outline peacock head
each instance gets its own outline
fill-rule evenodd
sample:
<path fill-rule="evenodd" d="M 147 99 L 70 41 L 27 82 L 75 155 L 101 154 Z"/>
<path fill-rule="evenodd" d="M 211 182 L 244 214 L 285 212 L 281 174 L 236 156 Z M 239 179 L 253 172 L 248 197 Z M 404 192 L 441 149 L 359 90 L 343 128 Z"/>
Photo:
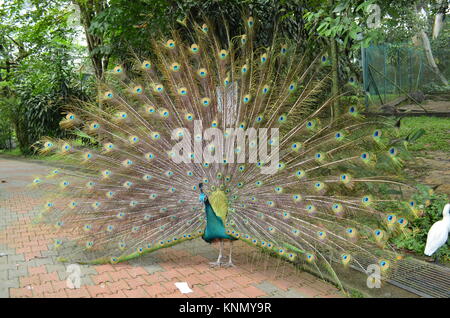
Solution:
<path fill-rule="evenodd" d="M 450 203 L 448 203 L 444 206 L 443 213 L 443 218 L 450 218 Z"/>
<path fill-rule="evenodd" d="M 203 203 L 205 203 L 206 202 L 208 198 L 206 194 L 203 191 L 203 183 L 199 183 L 199 188 L 201 192 L 199 196 L 199 201 Z"/>
<path fill-rule="evenodd" d="M 199 201 L 204 203 L 205 201 L 206 203 L 207 198 L 206 194 L 202 192 L 203 193 L 200 193 L 199 197 Z"/>

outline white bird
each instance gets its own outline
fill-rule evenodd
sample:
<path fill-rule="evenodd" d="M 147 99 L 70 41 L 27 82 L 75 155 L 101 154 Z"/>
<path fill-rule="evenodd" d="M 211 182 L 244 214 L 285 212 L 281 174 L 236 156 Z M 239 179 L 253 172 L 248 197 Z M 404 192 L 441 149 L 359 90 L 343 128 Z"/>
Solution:
<path fill-rule="evenodd" d="M 443 210 L 443 219 L 434 223 L 431 227 L 429 231 L 427 236 L 427 240 L 424 253 L 425 255 L 430 256 L 435 253 L 438 249 L 446 243 L 448 238 L 448 234 L 450 230 L 450 203 L 447 203 Z"/>

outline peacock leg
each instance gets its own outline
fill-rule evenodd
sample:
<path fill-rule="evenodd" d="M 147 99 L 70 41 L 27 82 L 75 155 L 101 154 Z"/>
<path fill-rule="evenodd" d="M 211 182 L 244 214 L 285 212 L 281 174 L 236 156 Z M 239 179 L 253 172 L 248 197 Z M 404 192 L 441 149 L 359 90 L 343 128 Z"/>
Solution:
<path fill-rule="evenodd" d="M 235 267 L 235 266 L 232 262 L 232 244 L 233 244 L 231 240 L 230 243 L 230 248 L 229 259 L 228 263 L 224 264 L 224 266 L 231 267 Z"/>
<path fill-rule="evenodd" d="M 211 267 L 221 266 L 219 265 L 221 265 L 221 261 L 223 253 L 224 245 L 223 240 L 220 240 L 220 247 L 219 254 L 218 258 L 216 262 L 212 262 L 210 263 Z"/>
<path fill-rule="evenodd" d="M 435 256 L 434 263 L 437 264 L 439 264 L 439 258 L 436 254 Z"/>

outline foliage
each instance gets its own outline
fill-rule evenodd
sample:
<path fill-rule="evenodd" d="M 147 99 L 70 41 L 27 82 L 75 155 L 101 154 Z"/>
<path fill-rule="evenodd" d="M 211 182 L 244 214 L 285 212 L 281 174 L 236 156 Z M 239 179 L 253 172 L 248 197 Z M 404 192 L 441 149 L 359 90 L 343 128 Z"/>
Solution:
<path fill-rule="evenodd" d="M 88 32 L 102 40 L 98 46 L 90 48 L 90 56 L 110 56 L 123 62 L 129 55 L 131 50 L 139 55 L 149 50 L 151 40 L 156 34 L 166 31 L 170 18 L 169 10 L 170 6 L 168 0 L 139 0 L 135 1 L 119 0 L 103 1 L 105 6 L 103 10 L 96 12 L 85 4 L 91 1 L 79 0 L 75 1 L 82 12 L 87 11 L 86 14 L 94 15 L 94 17 L 88 26 Z"/>
<path fill-rule="evenodd" d="M 423 86 L 422 85 L 422 90 L 424 93 L 433 94 L 450 94 L 450 86 L 446 86 L 439 83 L 431 82 L 432 83 L 428 83 Z"/>
<path fill-rule="evenodd" d="M 276 30 L 288 38 L 301 43 L 302 53 L 317 53 L 328 48 L 330 39 L 337 39 L 339 55 L 337 60 L 339 76 L 339 85 L 345 89 L 347 94 L 361 95 L 360 86 L 343 85 L 352 74 L 360 81 L 360 46 L 372 42 L 389 40 L 394 43 L 409 42 L 418 30 L 428 25 L 429 31 L 435 11 L 432 1 L 420 1 L 426 12 L 422 18 L 415 13 L 416 3 L 408 0 L 399 0 L 397 6 L 392 6 L 390 1 L 358 0 L 329 1 L 307 0 L 140 0 L 133 1 L 121 0 L 54 0 L 50 1 L 28 0 L 4 0 L 0 9 L 0 98 L 2 102 L 0 144 L 9 136 L 9 127 L 14 126 L 14 134 L 24 150 L 41 134 L 56 136 L 61 132 L 56 124 L 60 117 L 64 104 L 74 97 L 86 98 L 87 93 L 93 98 L 97 92 L 93 79 L 107 69 L 110 60 L 114 63 L 126 62 L 131 52 L 140 55 L 147 53 L 151 40 L 161 35 L 167 35 L 175 21 L 188 17 L 200 22 L 207 18 L 214 29 L 221 30 L 226 19 L 231 36 L 242 34 L 242 15 L 254 15 L 259 21 L 259 30 L 256 34 L 258 45 L 268 45 L 271 34 Z M 450 29 L 447 23 L 438 38 L 432 41 L 432 46 L 436 53 L 436 62 L 445 74 L 448 62 L 446 51 Z M 374 28 L 368 28 L 368 22 L 373 13 L 370 9 L 373 4 L 379 5 L 381 14 L 381 26 Z M 342 106 L 359 102 L 357 97 L 349 96 L 341 100 Z M 97 40 L 94 44 L 76 40 L 82 32 L 86 38 Z M 445 92 L 447 88 L 429 87 L 433 92 Z M 440 142 L 435 147 L 448 149 L 448 145 Z M 412 150 L 418 150 L 423 142 L 413 146 Z M 433 137 L 435 128 L 432 134 L 427 133 L 424 139 Z M 102 72 L 98 71 L 98 63 L 102 64 Z M 76 71 L 81 65 L 82 73 Z M 282 21 L 278 26 L 273 21 Z"/>
<path fill-rule="evenodd" d="M 11 121 L 10 108 L 10 104 L 14 102 L 12 99 L 0 99 L 0 149 L 10 149 L 12 145 L 13 137 L 13 126 Z"/>
<path fill-rule="evenodd" d="M 431 226 L 436 222 L 442 219 L 442 212 L 445 205 L 448 201 L 448 197 L 444 194 L 437 194 L 430 192 L 429 188 L 425 187 L 419 187 L 421 191 L 412 198 L 417 202 L 425 202 L 425 206 L 423 206 L 424 214 L 408 223 L 408 231 L 404 231 L 404 234 L 396 237 L 391 241 L 399 248 L 404 248 L 414 252 L 422 256 L 425 246 L 428 232 Z M 443 259 L 450 260 L 450 248 L 448 244 L 446 244 L 437 251 L 436 254 L 439 258 Z"/>
<path fill-rule="evenodd" d="M 174 12 L 179 19 L 186 17 L 191 17 L 197 21 L 201 21 L 207 18 L 209 22 L 213 24 L 214 28 L 219 31 L 226 20 L 231 37 L 237 36 L 242 34 L 242 21 L 243 17 L 253 15 L 259 22 L 256 38 L 257 45 L 269 46 L 274 32 L 277 32 L 285 37 L 299 41 L 301 45 L 307 48 L 310 43 L 307 39 L 307 34 L 302 16 L 309 1 L 299 0 L 283 0 L 279 1 L 261 0 L 208 0 L 204 1 L 186 0 L 176 0 L 177 10 Z M 226 34 L 220 34 L 221 38 L 226 39 Z"/>
<path fill-rule="evenodd" d="M 309 11 L 305 13 L 304 17 L 308 28 L 313 29 L 320 36 L 330 38 L 338 38 L 345 49 L 348 45 L 351 50 L 358 50 L 361 44 L 366 47 L 373 41 L 378 39 L 380 34 L 376 28 L 367 27 L 366 21 L 369 19 L 370 7 L 376 2 L 373 0 L 365 1 L 359 4 L 359 1 L 353 1 L 348 0 L 337 2 L 336 6 L 329 8 L 321 8 L 316 12 Z"/>
<path fill-rule="evenodd" d="M 204 1 L 188 0 L 141 0 L 135 1 L 113 0 L 108 2 L 108 7 L 96 15 L 89 28 L 89 32 L 103 39 L 103 44 L 94 49 L 91 54 L 101 53 L 105 55 L 111 54 L 114 59 L 122 61 L 129 57 L 130 50 L 139 55 L 147 53 L 150 46 L 150 39 L 163 34 L 168 35 L 170 28 L 176 20 L 180 21 L 187 17 L 199 22 L 206 20 L 219 32 L 219 36 L 224 40 L 226 36 L 222 27 L 226 20 L 231 37 L 242 34 L 242 17 L 251 14 L 260 20 L 260 31 L 257 35 L 259 44 L 267 46 L 276 27 L 274 22 L 278 17 L 283 22 L 278 31 L 290 38 L 300 40 L 306 37 L 302 16 L 306 1 L 294 0 L 271 1 L 267 0 L 208 0 Z"/>
<path fill-rule="evenodd" d="M 27 154 L 32 152 L 31 145 L 43 135 L 61 136 L 62 132 L 59 128 L 59 122 L 62 116 L 62 108 L 72 97 L 84 97 L 77 85 L 74 61 L 79 53 L 77 46 L 73 44 L 73 37 L 75 33 L 69 22 L 71 11 L 58 1 L 42 3 L 38 1 L 9 1 L 0 11 L 3 20 L 9 22 L 1 25 L 3 42 L 0 48 L 0 85 L 1 89 L 0 94 L 1 116 L 9 126 L 14 128 L 16 138 L 22 153 Z"/>

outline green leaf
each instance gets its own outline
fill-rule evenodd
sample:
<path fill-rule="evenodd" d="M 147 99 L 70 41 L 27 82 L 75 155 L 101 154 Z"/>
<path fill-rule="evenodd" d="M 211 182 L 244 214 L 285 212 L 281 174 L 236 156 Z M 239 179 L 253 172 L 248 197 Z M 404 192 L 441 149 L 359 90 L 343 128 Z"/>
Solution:
<path fill-rule="evenodd" d="M 343 11 L 348 8 L 349 4 L 349 2 L 348 1 L 344 1 L 342 2 L 337 6 L 336 7 L 332 12 L 334 13 L 338 13 Z"/>

